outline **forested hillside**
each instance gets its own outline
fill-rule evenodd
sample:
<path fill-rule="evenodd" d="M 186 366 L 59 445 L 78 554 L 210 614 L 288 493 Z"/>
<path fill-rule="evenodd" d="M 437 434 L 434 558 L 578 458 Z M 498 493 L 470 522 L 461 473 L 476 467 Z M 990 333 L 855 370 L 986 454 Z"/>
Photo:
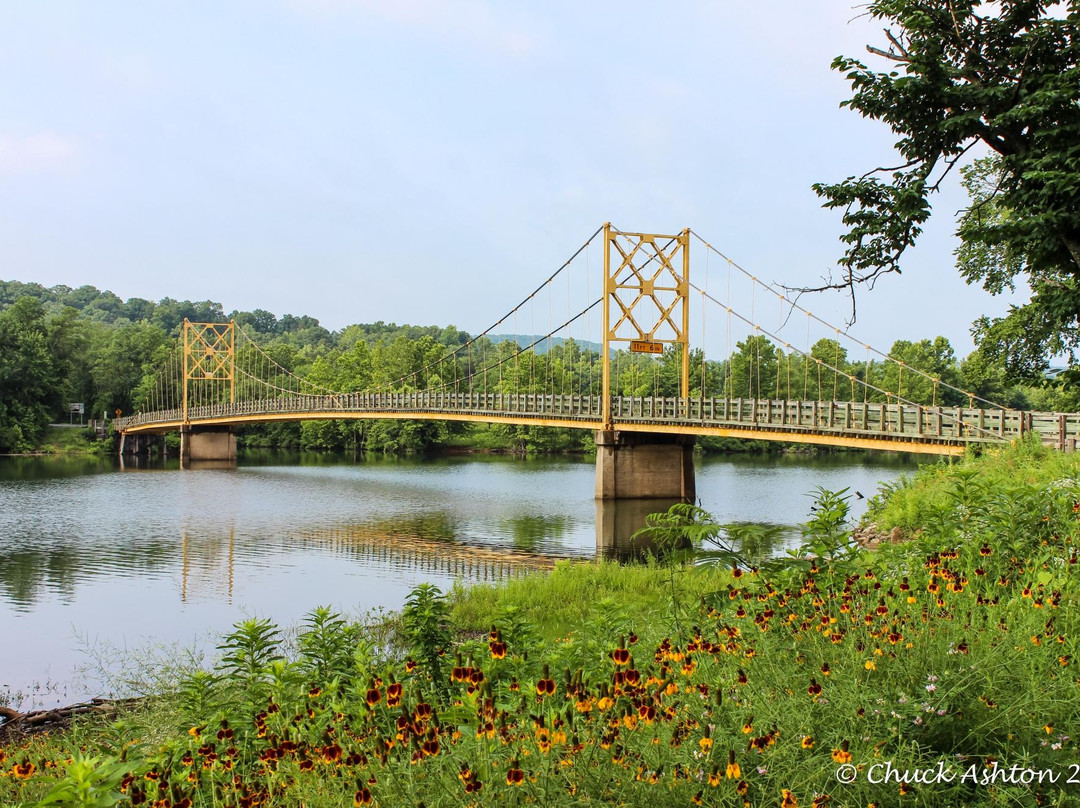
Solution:
<path fill-rule="evenodd" d="M 127 299 L 91 286 L 73 288 L 0 280 L 0 452 L 30 451 L 39 446 L 47 423 L 67 419 L 68 402 L 84 402 L 89 418 L 137 411 L 142 403 L 139 397 L 172 348 L 185 318 L 201 323 L 233 320 L 283 367 L 328 388 L 345 392 L 395 384 L 413 374 L 410 384 L 433 383 L 424 369 L 456 349 L 457 363 L 439 365 L 457 390 L 506 393 L 547 391 L 599 395 L 599 355 L 593 346 L 557 340 L 521 353 L 522 335 L 476 340 L 453 326 L 415 326 L 390 323 L 355 324 L 332 333 L 311 316 L 286 314 L 280 317 L 263 310 L 225 312 L 219 302 Z M 968 402 L 948 384 L 1007 405 L 1072 411 L 1080 407 L 1075 392 L 1049 382 L 1033 383 L 1007 379 L 1003 368 L 976 352 L 961 362 L 945 338 L 896 341 L 890 355 L 943 381 L 940 386 L 912 372 L 899 376 L 896 364 L 858 360 L 832 339 L 816 342 L 809 358 L 785 351 L 759 335 L 737 343 L 729 359 L 704 361 L 699 350 L 691 351 L 691 395 L 771 398 L 846 399 L 852 397 L 850 375 L 914 401 L 954 405 Z M 243 444 L 326 450 L 353 448 L 396 453 L 436 448 L 453 440 L 466 442 L 471 431 L 483 432 L 483 444 L 524 451 L 573 450 L 586 446 L 587 433 L 525 427 L 476 427 L 428 422 L 375 421 L 371 422 L 313 422 L 252 427 L 240 433 Z M 619 351 L 613 358 L 613 390 L 622 395 L 676 395 L 680 360 L 672 349 L 658 359 Z"/>

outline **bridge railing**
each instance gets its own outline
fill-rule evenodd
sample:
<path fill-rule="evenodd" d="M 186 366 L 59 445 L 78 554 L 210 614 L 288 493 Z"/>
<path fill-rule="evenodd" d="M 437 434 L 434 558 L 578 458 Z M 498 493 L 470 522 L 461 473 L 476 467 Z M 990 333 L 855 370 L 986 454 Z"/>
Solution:
<path fill-rule="evenodd" d="M 1029 412 L 1012 410 L 933 406 L 896 403 L 707 398 L 615 397 L 611 406 L 614 422 L 650 424 L 677 423 L 698 423 L 708 426 L 727 426 L 799 432 L 829 432 L 919 439 L 946 443 L 1005 442 L 1034 433 L 1046 444 L 1069 450 L 1074 449 L 1080 436 L 1080 413 Z"/>
<path fill-rule="evenodd" d="M 945 442 L 1003 442 L 1035 433 L 1046 443 L 1071 450 L 1080 436 L 1080 414 L 1073 414 L 888 403 L 743 399 L 660 399 L 647 397 L 613 400 L 613 416 L 616 421 L 643 422 L 679 421 L 800 431 L 817 431 L 914 437 Z"/>
<path fill-rule="evenodd" d="M 187 420 L 194 421 L 250 416 L 284 414 L 416 413 L 420 415 L 444 412 L 489 414 L 498 413 L 507 417 L 526 416 L 592 421 L 601 417 L 602 409 L 600 396 L 533 394 L 452 393 L 355 393 L 336 395 L 304 395 L 190 407 L 187 412 Z M 169 409 L 114 419 L 115 428 L 121 430 L 157 424 L 174 423 L 184 420 L 181 409 Z"/>
<path fill-rule="evenodd" d="M 679 425 L 802 433 L 832 433 L 947 444 L 1004 442 L 1035 432 L 1044 443 L 1071 450 L 1080 436 L 1080 414 L 1068 414 L 889 403 L 747 399 L 731 398 L 613 397 L 612 404 L 613 423 L 665 426 Z M 193 407 L 187 412 L 189 422 L 257 418 L 261 416 L 350 416 L 393 414 L 422 417 L 449 414 L 504 418 L 508 421 L 542 421 L 580 422 L 583 427 L 598 427 L 603 412 L 600 396 L 525 394 L 403 392 L 399 393 L 352 393 L 337 395 L 304 395 Z M 123 430 L 160 424 L 175 427 L 184 417 L 179 408 L 115 419 L 114 426 Z"/>

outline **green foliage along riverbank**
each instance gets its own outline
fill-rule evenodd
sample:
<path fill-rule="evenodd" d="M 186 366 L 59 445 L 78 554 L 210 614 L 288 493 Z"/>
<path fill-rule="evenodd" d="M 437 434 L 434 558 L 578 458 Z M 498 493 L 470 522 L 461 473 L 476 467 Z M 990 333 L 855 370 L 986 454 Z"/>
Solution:
<path fill-rule="evenodd" d="M 233 320 L 282 367 L 329 389 L 349 392 L 406 379 L 420 385 L 448 380 L 429 378 L 434 361 L 458 350 L 455 363 L 439 362 L 439 373 L 452 375 L 458 392 L 515 393 L 557 392 L 600 395 L 600 356 L 593 344 L 554 340 L 518 354 L 522 339 L 475 339 L 454 327 L 356 324 L 332 333 L 311 316 L 276 315 L 262 310 L 225 312 L 219 302 L 124 300 L 90 286 L 46 288 L 38 284 L 0 280 L 0 453 L 40 449 L 47 423 L 68 420 L 67 404 L 81 401 L 92 418 L 137 412 L 185 318 L 196 322 Z M 736 343 L 730 357 L 703 358 L 699 350 L 691 351 L 691 395 L 831 400 L 853 395 L 847 374 L 912 401 L 953 405 L 966 403 L 967 397 L 913 373 L 901 374 L 895 363 L 854 361 L 837 341 L 822 339 L 812 346 L 808 357 L 783 350 L 761 335 Z M 237 436 L 241 446 L 340 451 L 370 451 L 396 454 L 467 445 L 522 452 L 587 451 L 591 438 L 587 432 L 522 426 L 493 426 L 384 420 L 372 421 L 285 423 L 244 427 Z M 1080 409 L 1077 392 L 1062 385 L 1020 383 L 977 352 L 960 362 L 946 339 L 897 340 L 889 353 L 905 365 L 1004 405 L 1063 411 Z M 614 353 L 612 390 L 626 396 L 676 395 L 681 363 L 676 349 L 654 358 L 622 351 Z M 706 451 L 747 450 L 745 443 L 718 439 L 701 441 Z M 871 390 L 871 401 L 884 400 L 884 393 Z"/>
<path fill-rule="evenodd" d="M 0 805 L 16 804 L 207 806 L 230 805 L 782 805 L 1073 805 L 1079 795 L 1067 781 L 1079 755 L 1074 733 L 1080 713 L 1077 554 L 1080 543 L 1080 461 L 1022 444 L 1000 455 L 933 467 L 876 504 L 879 520 L 901 499 L 910 504 L 915 541 L 868 552 L 852 544 L 843 495 L 822 492 L 799 554 L 755 568 L 727 564 L 562 564 L 550 573 L 500 585 L 456 590 L 450 600 L 427 585 L 413 592 L 391 636 L 373 634 L 326 610 L 314 610 L 291 643 L 267 621 L 248 620 L 222 641 L 216 667 L 184 675 L 172 695 L 157 697 L 115 723 L 80 726 L 65 735 L 4 743 Z M 724 542 L 731 533 L 691 510 L 663 528 Z M 1007 496 L 976 480 L 1008 482 Z"/>

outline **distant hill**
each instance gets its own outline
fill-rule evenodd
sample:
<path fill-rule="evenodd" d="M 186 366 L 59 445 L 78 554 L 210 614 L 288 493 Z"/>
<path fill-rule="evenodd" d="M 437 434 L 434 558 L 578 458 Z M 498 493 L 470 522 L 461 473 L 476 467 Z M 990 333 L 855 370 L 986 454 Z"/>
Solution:
<path fill-rule="evenodd" d="M 509 341 L 516 342 L 520 347 L 524 348 L 541 339 L 542 335 L 499 334 L 501 335 L 489 335 L 489 339 L 494 343 Z M 551 337 L 534 346 L 533 351 L 539 355 L 545 354 L 550 348 L 564 344 L 569 339 L 562 337 Z M 602 349 L 602 344 L 590 341 L 574 339 L 574 341 L 582 350 L 600 353 Z"/>
<path fill-rule="evenodd" d="M 296 345 L 328 344 L 348 348 L 361 339 L 371 344 L 392 342 L 402 337 L 413 341 L 427 336 L 450 348 L 461 346 L 470 339 L 470 334 L 453 326 L 421 326 L 383 322 L 351 324 L 338 332 L 329 332 L 315 317 L 286 314 L 280 318 L 265 310 L 225 312 L 221 304 L 213 301 L 181 301 L 165 298 L 157 302 L 140 298 L 122 299 L 112 292 L 87 285 L 74 288 L 64 285 L 45 287 L 39 283 L 0 280 L 0 312 L 10 306 L 22 296 L 37 298 L 50 316 L 58 315 L 66 306 L 76 309 L 82 317 L 110 327 L 121 327 L 145 320 L 170 334 L 176 335 L 185 317 L 193 322 L 220 322 L 233 319 L 246 331 L 265 340 L 283 336 Z M 541 335 L 502 334 L 490 336 L 492 342 L 512 341 L 524 348 L 539 339 Z M 566 343 L 566 337 L 553 337 L 535 346 L 534 351 L 542 355 L 551 347 Z M 597 342 L 574 340 L 584 350 L 600 353 L 602 346 Z"/>

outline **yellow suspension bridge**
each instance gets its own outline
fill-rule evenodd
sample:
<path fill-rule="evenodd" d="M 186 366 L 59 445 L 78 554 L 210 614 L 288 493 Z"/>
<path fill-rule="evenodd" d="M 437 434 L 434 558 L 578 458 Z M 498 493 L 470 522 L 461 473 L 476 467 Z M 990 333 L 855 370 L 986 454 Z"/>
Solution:
<path fill-rule="evenodd" d="M 183 459 L 235 459 L 234 427 L 255 423 L 320 419 L 417 419 L 589 429 L 597 433 L 598 498 L 650 496 L 693 497 L 692 443 L 698 435 L 935 454 L 961 454 L 966 446 L 999 444 L 1032 435 L 1061 450 L 1074 450 L 1080 433 L 1080 414 L 1031 412 L 1007 408 L 955 387 L 878 350 L 812 314 L 783 290 L 758 279 L 689 229 L 669 235 L 625 232 L 605 223 L 543 283 L 483 333 L 400 376 L 359 390 L 331 390 L 284 368 L 235 323 L 184 323 L 182 333 L 139 412 L 113 421 L 122 438 L 180 431 Z M 738 344 L 754 346 L 743 396 L 733 397 L 731 360 L 717 381 L 707 368 L 708 324 L 717 320 L 731 358 L 733 331 L 761 338 L 775 346 L 774 370 L 762 371 L 762 339 Z M 557 373 L 548 362 L 548 378 L 535 378 L 535 353 L 580 335 L 599 307 L 599 341 L 581 340 Z M 652 355 L 657 383 L 651 395 L 625 382 L 627 367 Z M 508 350 L 497 342 L 507 328 L 535 327 L 538 313 L 548 333 Z M 840 344 L 846 339 L 869 358 L 861 374 L 843 366 Z M 660 395 L 660 365 L 666 357 L 678 375 L 676 395 Z M 830 337 L 836 357 L 816 355 L 811 341 L 813 328 Z M 705 267 L 701 281 L 691 281 L 691 240 L 703 251 Z M 602 277 L 593 296 L 590 264 L 593 245 L 601 251 Z M 930 403 L 905 397 L 914 378 L 933 390 Z M 700 303 L 700 339 L 692 339 L 691 298 Z M 806 319 L 806 345 L 794 344 L 793 321 Z M 733 284 L 749 288 L 749 302 L 733 307 Z M 946 394 L 968 406 L 943 405 Z M 873 367 L 881 367 L 880 382 L 870 379 Z M 579 350 L 582 345 L 599 344 L 599 351 Z M 777 305 L 775 323 L 765 309 Z"/>

